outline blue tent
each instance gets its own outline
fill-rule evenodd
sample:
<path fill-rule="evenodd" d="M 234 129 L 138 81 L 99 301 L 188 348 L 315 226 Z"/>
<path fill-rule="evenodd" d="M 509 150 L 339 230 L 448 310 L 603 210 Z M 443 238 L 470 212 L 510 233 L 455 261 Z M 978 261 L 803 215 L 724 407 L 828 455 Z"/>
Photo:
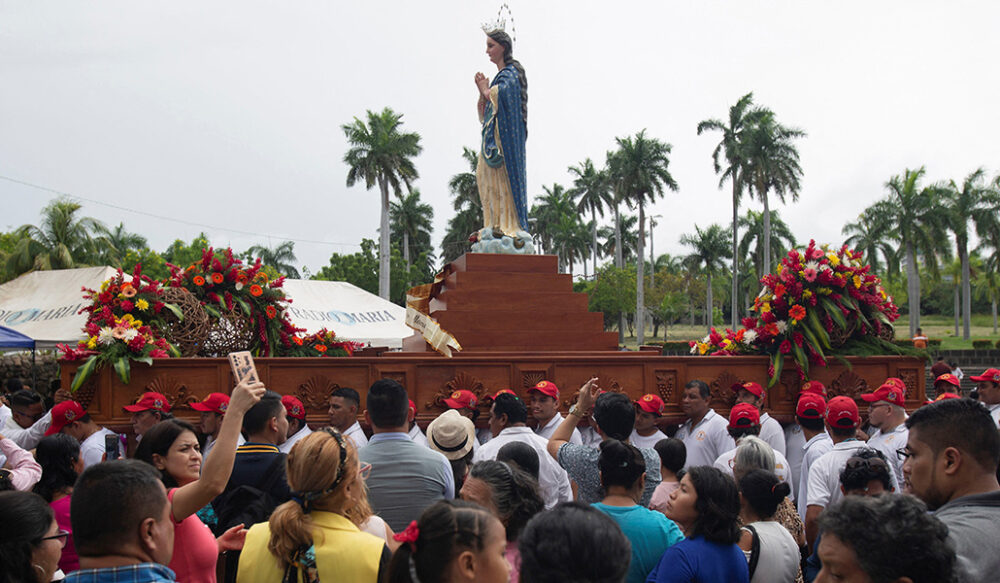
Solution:
<path fill-rule="evenodd" d="M 16 348 L 35 349 L 35 340 L 23 334 L 12 329 L 0 326 L 0 349 L 7 348 Z"/>

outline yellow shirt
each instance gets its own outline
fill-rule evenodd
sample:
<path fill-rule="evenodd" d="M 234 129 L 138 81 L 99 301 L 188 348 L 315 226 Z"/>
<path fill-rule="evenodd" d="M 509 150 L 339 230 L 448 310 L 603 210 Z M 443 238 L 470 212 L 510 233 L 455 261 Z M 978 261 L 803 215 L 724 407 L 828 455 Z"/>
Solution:
<path fill-rule="evenodd" d="M 341 581 L 377 583 L 379 564 L 385 544 L 384 540 L 370 534 L 362 532 L 351 522 L 339 514 L 313 510 L 310 515 L 314 525 L 313 536 L 319 581 L 332 583 Z M 284 572 L 277 559 L 267 548 L 270 534 L 269 523 L 261 523 L 250 527 L 240 559 L 236 583 L 276 583 L 282 580 Z"/>

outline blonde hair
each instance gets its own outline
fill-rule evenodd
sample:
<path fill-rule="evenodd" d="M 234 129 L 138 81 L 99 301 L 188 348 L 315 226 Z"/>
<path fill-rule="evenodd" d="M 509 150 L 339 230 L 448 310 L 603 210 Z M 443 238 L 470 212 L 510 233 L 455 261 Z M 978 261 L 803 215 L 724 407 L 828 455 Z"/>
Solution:
<path fill-rule="evenodd" d="M 292 449 L 288 456 L 286 469 L 289 485 L 293 492 L 293 499 L 278 506 L 269 519 L 270 535 L 268 550 L 279 559 L 284 569 L 291 563 L 294 555 L 302 548 L 313 544 L 313 523 L 306 508 L 336 513 L 348 518 L 352 523 L 359 525 L 366 521 L 372 514 L 362 480 L 359 475 L 359 463 L 356 450 L 351 441 L 328 429 L 312 433 L 299 441 Z M 332 491 L 327 491 L 340 475 L 344 476 Z M 341 445 L 347 455 L 341 464 Z"/>

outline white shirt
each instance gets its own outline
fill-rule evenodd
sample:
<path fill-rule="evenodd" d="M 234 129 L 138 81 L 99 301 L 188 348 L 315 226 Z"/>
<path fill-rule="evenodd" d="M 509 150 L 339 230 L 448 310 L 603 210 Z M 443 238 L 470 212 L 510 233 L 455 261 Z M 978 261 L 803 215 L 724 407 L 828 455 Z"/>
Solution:
<path fill-rule="evenodd" d="M 535 433 L 547 440 L 550 439 L 555 430 L 564 419 L 563 415 L 556 413 L 544 426 L 540 426 L 535 429 Z M 576 444 L 581 445 L 584 443 L 578 429 L 574 428 L 573 432 L 569 441 Z"/>
<path fill-rule="evenodd" d="M 473 458 L 474 462 L 489 460 L 495 460 L 500 449 L 508 443 L 517 441 L 531 446 L 539 456 L 539 485 L 546 508 L 550 508 L 563 501 L 569 501 L 573 499 L 572 491 L 567 473 L 547 451 L 548 439 L 535 434 L 530 428 L 523 426 L 518 427 L 507 427 L 476 451 Z"/>
<path fill-rule="evenodd" d="M 583 444 L 596 449 L 603 440 L 601 437 L 593 427 L 588 426 L 586 427 L 577 427 L 583 440 Z"/>
<path fill-rule="evenodd" d="M 845 467 L 848 459 L 854 456 L 857 449 L 872 449 L 866 443 L 852 439 L 834 445 L 832 449 L 818 458 L 809 469 L 809 476 L 807 496 L 807 506 L 819 506 L 827 508 L 844 498 L 840 488 L 839 476 Z M 894 493 L 899 491 L 898 483 L 894 473 L 890 473 L 891 483 Z"/>
<path fill-rule="evenodd" d="M 728 421 L 713 410 L 709 409 L 705 416 L 696 426 L 692 427 L 690 418 L 681 426 L 675 437 L 684 441 L 687 453 L 685 468 L 697 466 L 711 466 L 721 454 L 735 448 L 735 442 L 728 433 Z"/>
<path fill-rule="evenodd" d="M 203 461 L 207 457 L 214 446 L 216 441 L 215 437 L 211 435 L 207 436 L 205 445 L 202 451 Z M 237 447 L 238 447 L 246 443 L 246 440 L 241 433 L 237 435 Z"/>
<path fill-rule="evenodd" d="M 279 452 L 287 454 L 289 453 L 296 443 L 313 432 L 309 427 L 308 424 L 303 424 L 302 428 L 294 434 L 288 437 L 282 444 L 278 446 Z"/>
<path fill-rule="evenodd" d="M 834 444 L 828 433 L 824 431 L 811 438 L 803 444 L 802 449 L 803 454 L 798 487 L 797 509 L 804 523 L 807 508 L 808 492 L 808 484 L 810 473 L 810 469 L 817 459 L 832 449 Z"/>
<path fill-rule="evenodd" d="M 418 424 L 414 423 L 412 428 L 409 430 L 408 435 L 413 442 L 428 447 L 428 441 L 424 432 L 420 429 Z"/>
<path fill-rule="evenodd" d="M 27 450 L 33 450 L 49 428 L 51 421 L 51 411 L 47 412 L 27 430 L 23 428 L 13 421 L 13 411 L 5 405 L 0 405 L 0 433 L 13 441 L 21 448 Z"/>
<path fill-rule="evenodd" d="M 793 496 L 797 495 L 803 457 L 803 447 L 806 441 L 801 427 L 796 422 L 784 429 L 786 448 L 785 456 L 789 463 Z"/>
<path fill-rule="evenodd" d="M 994 421 L 1000 428 L 1000 403 L 992 405 L 987 405 L 987 408 L 990 412 L 990 414 Z"/>
<path fill-rule="evenodd" d="M 114 435 L 114 432 L 102 427 L 84 440 L 80 445 L 80 456 L 85 468 L 101 462 L 105 452 L 105 435 Z"/>
<path fill-rule="evenodd" d="M 492 434 L 490 428 L 484 428 L 482 429 L 477 429 L 476 434 L 477 440 L 477 444 L 474 445 L 474 447 L 478 447 L 478 446 L 486 443 L 492 439 Z"/>
<path fill-rule="evenodd" d="M 634 428 L 629 438 L 629 442 L 634 446 L 638 448 L 642 448 L 653 449 L 656 443 L 663 439 L 667 439 L 667 436 L 661 431 L 657 430 L 649 436 L 640 436 Z"/>
<path fill-rule="evenodd" d="M 908 439 L 908 428 L 906 428 L 905 423 L 901 423 L 890 432 L 883 434 L 881 430 L 877 430 L 872 434 L 867 442 L 869 446 L 879 450 L 884 454 L 888 463 L 893 469 L 896 479 L 898 483 L 903 483 L 902 466 L 903 463 L 896 451 L 905 447 Z"/>
<path fill-rule="evenodd" d="M 789 464 L 786 458 L 780 453 L 774 450 L 775 463 L 774 472 L 780 481 L 790 484 Z M 731 450 L 720 455 L 715 461 L 713 465 L 724 472 L 731 476 L 734 475 L 733 468 L 736 452 L 736 448 Z"/>
<path fill-rule="evenodd" d="M 356 449 L 360 449 L 368 444 L 368 439 L 365 434 L 360 425 L 356 420 L 353 425 L 343 432 L 343 435 L 350 438 L 354 444 Z"/>
<path fill-rule="evenodd" d="M 784 456 L 786 452 L 786 444 L 785 435 L 783 429 L 778 421 L 771 417 L 768 413 L 764 412 L 760 417 L 761 428 L 759 437 L 770 445 L 775 452 L 779 452 Z"/>

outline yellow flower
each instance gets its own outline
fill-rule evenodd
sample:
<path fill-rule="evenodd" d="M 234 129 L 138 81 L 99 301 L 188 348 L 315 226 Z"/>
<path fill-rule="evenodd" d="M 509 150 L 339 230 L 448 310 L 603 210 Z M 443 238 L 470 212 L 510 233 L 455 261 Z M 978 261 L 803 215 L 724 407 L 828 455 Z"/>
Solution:
<path fill-rule="evenodd" d="M 143 299 L 140 299 L 136 301 L 135 306 L 140 310 L 144 311 L 148 309 L 149 308 L 149 304 L 147 300 Z"/>
<path fill-rule="evenodd" d="M 698 343 L 699 354 L 703 355 L 707 352 L 709 347 L 707 343 Z"/>
<path fill-rule="evenodd" d="M 142 321 L 137 319 L 133 319 L 131 323 L 132 327 L 138 329 L 139 327 L 143 326 L 143 322 Z"/>
<path fill-rule="evenodd" d="M 826 255 L 830 265 L 835 267 L 840 264 L 840 259 L 835 253 L 831 252 Z"/>
<path fill-rule="evenodd" d="M 882 298 L 885 299 L 887 298 L 887 295 L 884 289 L 885 288 L 880 288 L 879 291 L 880 293 Z"/>
<path fill-rule="evenodd" d="M 860 288 L 862 284 L 862 280 L 860 276 L 856 275 L 853 278 L 853 283 L 856 288 Z"/>
<path fill-rule="evenodd" d="M 119 321 L 121 322 L 130 323 L 134 320 L 134 317 L 130 314 L 125 314 L 125 315 L 121 317 Z"/>
<path fill-rule="evenodd" d="M 88 340 L 86 345 L 88 349 L 93 350 L 96 348 L 97 342 L 97 337 L 93 336 L 91 336 Z"/>
<path fill-rule="evenodd" d="M 809 290 L 804 290 L 803 293 L 803 298 L 807 299 L 812 297 L 813 293 Z"/>
<path fill-rule="evenodd" d="M 818 294 L 823 295 L 829 295 L 833 292 L 830 288 L 826 287 L 821 287 L 816 290 Z"/>
<path fill-rule="evenodd" d="M 763 312 L 770 312 L 771 308 L 770 304 L 765 302 L 761 306 L 760 311 Z"/>
<path fill-rule="evenodd" d="M 728 349 L 731 345 L 732 344 L 731 340 L 727 338 L 728 339 L 724 339 L 722 345 L 723 347 Z"/>

